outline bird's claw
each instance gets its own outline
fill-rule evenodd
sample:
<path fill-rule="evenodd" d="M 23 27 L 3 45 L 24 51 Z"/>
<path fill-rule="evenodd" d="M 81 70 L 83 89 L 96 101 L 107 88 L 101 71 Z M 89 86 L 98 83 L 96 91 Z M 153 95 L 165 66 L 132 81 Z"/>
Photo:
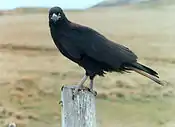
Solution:
<path fill-rule="evenodd" d="M 77 93 L 85 88 L 82 87 L 78 88 L 80 87 L 76 88 L 75 89 L 72 95 L 72 100 L 74 100 L 76 95 L 79 94 Z"/>
<path fill-rule="evenodd" d="M 76 95 L 77 95 L 79 91 L 84 90 L 82 91 L 86 90 L 90 92 L 95 96 L 97 96 L 97 92 L 92 89 L 91 89 L 87 87 L 82 87 L 84 88 L 76 88 L 75 91 L 74 91 L 72 96 L 72 100 L 74 100 Z"/>
<path fill-rule="evenodd" d="M 97 92 L 92 89 L 91 89 L 87 87 L 87 90 L 90 92 L 95 96 L 97 96 Z"/>

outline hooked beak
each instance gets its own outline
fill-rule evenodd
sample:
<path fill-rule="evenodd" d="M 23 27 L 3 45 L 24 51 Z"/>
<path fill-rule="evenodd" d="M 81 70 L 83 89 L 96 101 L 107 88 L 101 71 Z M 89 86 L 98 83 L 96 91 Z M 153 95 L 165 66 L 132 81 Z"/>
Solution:
<path fill-rule="evenodd" d="M 55 22 L 59 20 L 61 18 L 60 14 L 60 12 L 57 16 L 54 12 L 51 17 L 51 21 L 52 20 Z"/>

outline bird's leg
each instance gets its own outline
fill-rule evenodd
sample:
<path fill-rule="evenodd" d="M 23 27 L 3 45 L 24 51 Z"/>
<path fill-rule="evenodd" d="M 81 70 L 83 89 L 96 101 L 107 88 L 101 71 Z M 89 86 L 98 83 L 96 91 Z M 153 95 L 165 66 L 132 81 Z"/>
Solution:
<path fill-rule="evenodd" d="M 97 92 L 93 90 L 94 80 L 94 76 L 90 76 L 90 82 L 88 90 L 89 91 L 94 94 L 95 97 L 97 94 Z"/>
<path fill-rule="evenodd" d="M 97 92 L 93 90 L 94 80 L 95 79 L 90 79 L 89 89 L 91 93 L 92 92 L 94 95 L 95 97 L 97 94 Z"/>
<path fill-rule="evenodd" d="M 76 87 L 72 97 L 73 100 L 74 98 L 78 93 L 78 91 L 84 87 L 83 85 L 87 79 L 89 77 L 85 74 L 83 78 L 81 80 L 77 85 L 77 87 Z"/>
<path fill-rule="evenodd" d="M 93 90 L 93 79 L 90 80 L 89 88 Z"/>
<path fill-rule="evenodd" d="M 88 77 L 89 76 L 85 75 L 84 76 L 78 84 L 77 83 L 78 87 L 76 88 L 83 88 L 84 86 L 83 85 L 87 79 Z"/>

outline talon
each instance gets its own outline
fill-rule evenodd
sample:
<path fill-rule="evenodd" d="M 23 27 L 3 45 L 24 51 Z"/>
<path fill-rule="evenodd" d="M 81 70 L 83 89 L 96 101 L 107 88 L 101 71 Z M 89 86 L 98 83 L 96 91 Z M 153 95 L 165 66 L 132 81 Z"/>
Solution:
<path fill-rule="evenodd" d="M 90 93 L 91 91 L 91 89 L 87 87 L 86 86 L 86 91 L 87 89 Z"/>
<path fill-rule="evenodd" d="M 97 92 L 91 89 L 90 88 L 90 92 L 95 96 L 97 96 Z"/>
<path fill-rule="evenodd" d="M 75 97 L 78 93 L 79 92 L 84 89 L 82 88 L 84 87 L 75 89 L 73 93 L 72 94 L 72 99 L 73 101 Z"/>

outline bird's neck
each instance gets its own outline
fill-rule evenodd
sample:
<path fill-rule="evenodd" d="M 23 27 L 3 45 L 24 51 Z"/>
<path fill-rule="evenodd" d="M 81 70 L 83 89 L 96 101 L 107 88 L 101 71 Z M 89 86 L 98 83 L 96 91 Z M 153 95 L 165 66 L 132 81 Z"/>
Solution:
<path fill-rule="evenodd" d="M 52 22 L 49 22 L 50 29 L 51 35 L 53 38 L 53 40 L 58 41 L 65 35 L 65 32 L 66 34 L 68 30 L 69 32 L 70 26 L 70 21 L 67 20 L 67 21 L 56 23 L 56 24 Z"/>
<path fill-rule="evenodd" d="M 49 25 L 52 30 L 60 31 L 67 30 L 65 29 L 69 28 L 70 21 L 66 19 L 64 20 L 62 20 L 56 23 L 49 22 Z"/>

